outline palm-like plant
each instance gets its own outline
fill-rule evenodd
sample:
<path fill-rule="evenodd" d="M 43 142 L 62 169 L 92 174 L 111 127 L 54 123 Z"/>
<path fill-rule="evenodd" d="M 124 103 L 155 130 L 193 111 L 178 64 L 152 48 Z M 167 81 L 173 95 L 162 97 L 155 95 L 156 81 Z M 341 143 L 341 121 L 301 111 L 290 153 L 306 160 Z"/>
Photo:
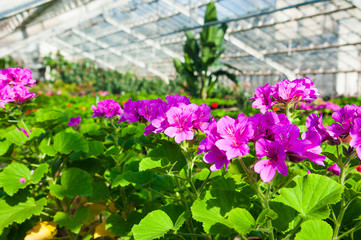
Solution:
<path fill-rule="evenodd" d="M 174 59 L 174 65 L 182 80 L 182 85 L 192 96 L 201 97 L 205 99 L 210 95 L 215 86 L 218 81 L 220 76 L 224 75 L 233 81 L 237 81 L 235 75 L 230 73 L 224 69 L 225 64 L 223 64 L 219 61 L 221 55 L 226 49 L 223 45 L 225 33 L 228 25 L 224 24 L 220 25 L 222 26 L 212 25 L 207 26 L 207 23 L 218 21 L 217 14 L 214 2 L 210 2 L 207 6 L 204 21 L 205 27 L 203 27 L 200 37 L 199 44 L 195 37 L 190 31 L 186 31 L 185 34 L 187 39 L 184 45 L 184 62 L 177 58 Z"/>

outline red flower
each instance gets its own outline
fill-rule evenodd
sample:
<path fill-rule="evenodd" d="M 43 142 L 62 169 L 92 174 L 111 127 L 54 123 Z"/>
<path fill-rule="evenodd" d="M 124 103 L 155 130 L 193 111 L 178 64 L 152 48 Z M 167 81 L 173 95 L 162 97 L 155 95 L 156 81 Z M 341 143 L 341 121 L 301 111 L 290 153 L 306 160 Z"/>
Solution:
<path fill-rule="evenodd" d="M 360 165 L 356 167 L 356 170 L 361 173 L 361 165 Z"/>
<path fill-rule="evenodd" d="M 67 107 L 71 107 L 73 105 L 71 103 L 67 103 Z"/>
<path fill-rule="evenodd" d="M 24 113 L 26 114 L 30 114 L 31 112 L 31 110 L 28 110 Z"/>
<path fill-rule="evenodd" d="M 272 106 L 274 107 L 272 108 L 274 112 L 278 111 L 280 108 L 276 106 Z"/>
<path fill-rule="evenodd" d="M 219 106 L 218 103 L 215 102 L 211 104 L 212 109 L 213 108 L 217 108 Z"/>

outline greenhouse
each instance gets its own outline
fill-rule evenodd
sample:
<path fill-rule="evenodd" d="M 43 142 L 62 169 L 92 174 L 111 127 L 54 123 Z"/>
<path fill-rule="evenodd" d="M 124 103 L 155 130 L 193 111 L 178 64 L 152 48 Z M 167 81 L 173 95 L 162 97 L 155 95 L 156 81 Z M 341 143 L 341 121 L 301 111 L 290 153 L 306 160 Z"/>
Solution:
<path fill-rule="evenodd" d="M 361 240 L 361 0 L 13 0 L 2 3 L 0 14 L 0 239 L 48 240 L 53 239 L 87 240 L 96 239 L 133 239 L 137 240 L 168 239 L 190 240 L 203 239 L 256 240 L 294 239 L 299 240 Z"/>

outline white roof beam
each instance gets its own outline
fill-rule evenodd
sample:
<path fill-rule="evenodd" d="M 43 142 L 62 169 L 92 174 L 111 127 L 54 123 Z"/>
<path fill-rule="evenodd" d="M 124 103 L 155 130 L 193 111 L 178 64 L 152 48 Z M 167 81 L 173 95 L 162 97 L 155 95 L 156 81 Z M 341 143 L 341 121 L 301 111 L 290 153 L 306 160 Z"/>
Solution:
<path fill-rule="evenodd" d="M 72 29 L 72 32 L 77 35 L 96 45 L 108 50 L 111 53 L 118 56 L 123 57 L 128 61 L 152 73 L 161 78 L 168 83 L 169 79 L 167 75 L 149 66 L 145 63 L 125 54 L 106 43 L 102 41 L 100 41 L 76 29 Z"/>
<path fill-rule="evenodd" d="M 291 79 L 295 79 L 296 77 L 295 73 L 294 72 L 269 58 L 265 57 L 261 52 L 256 49 L 253 48 L 232 35 L 226 34 L 225 39 L 230 42 L 237 47 L 248 53 L 281 73 L 287 76 L 287 78 Z M 202 18 L 198 16 L 193 17 L 187 8 L 179 4 L 173 0 L 161 0 L 173 8 L 177 10 L 187 17 L 192 18 L 201 25 L 205 24 L 204 23 L 203 18 Z"/>
<path fill-rule="evenodd" d="M 79 24 L 83 22 L 91 19 L 100 15 L 107 9 L 119 6 L 120 5 L 128 3 L 128 0 L 95 0 L 90 2 L 79 7 L 75 8 L 51 18 L 46 19 L 42 21 L 32 25 L 16 31 L 9 35 L 1 39 L 0 44 L 0 57 L 6 56 L 28 44 L 39 41 L 43 39 L 49 38 L 67 30 L 75 27 Z"/>
<path fill-rule="evenodd" d="M 55 37 L 53 37 L 49 43 L 52 44 L 53 42 L 69 49 L 72 51 L 77 53 L 88 59 L 92 60 L 105 67 L 114 70 L 116 70 L 116 66 L 100 59 L 93 55 L 87 52 L 85 52 L 81 49 L 73 46 Z"/>
<path fill-rule="evenodd" d="M 127 33 L 128 34 L 133 36 L 139 40 L 144 41 L 144 43 L 158 50 L 162 51 L 167 55 L 173 58 L 177 58 L 181 59 L 182 63 L 184 61 L 184 57 L 183 57 L 177 53 L 169 49 L 170 48 L 163 47 L 157 42 L 153 40 L 149 39 L 147 39 L 147 36 L 136 32 L 132 31 L 132 29 L 124 25 L 123 25 L 119 22 L 118 21 L 106 16 L 104 18 L 106 22 Z"/>
<path fill-rule="evenodd" d="M 361 9 L 361 0 L 349 0 L 349 2 L 350 2 L 355 6 L 360 9 Z"/>

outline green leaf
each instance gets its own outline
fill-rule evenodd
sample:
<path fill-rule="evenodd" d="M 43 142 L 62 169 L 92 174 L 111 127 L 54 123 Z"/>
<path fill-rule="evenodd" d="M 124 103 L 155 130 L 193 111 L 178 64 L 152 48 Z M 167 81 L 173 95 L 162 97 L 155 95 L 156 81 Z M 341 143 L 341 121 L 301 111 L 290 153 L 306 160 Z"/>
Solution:
<path fill-rule="evenodd" d="M 272 224 L 274 228 L 281 232 L 287 231 L 291 222 L 296 218 L 298 214 L 296 210 L 295 209 L 284 204 L 279 202 L 271 201 L 270 202 L 270 208 L 274 211 L 275 211 L 278 216 L 277 220 L 276 221 L 272 221 Z"/>
<path fill-rule="evenodd" d="M 32 130 L 30 134 L 29 135 L 29 140 L 31 140 L 31 139 L 39 137 L 41 134 L 45 133 L 45 130 L 40 128 L 35 128 L 37 129 Z"/>
<path fill-rule="evenodd" d="M 333 154 L 329 152 L 322 152 L 322 155 L 326 156 L 328 158 L 334 162 L 338 163 L 336 162 L 338 162 L 337 157 Z"/>
<path fill-rule="evenodd" d="M 173 168 L 174 171 L 180 171 L 187 163 L 185 158 L 179 145 L 168 141 L 162 141 L 160 146 L 153 150 L 148 154 L 148 157 L 158 160 L 160 159 L 164 161 L 168 161 L 173 164 L 176 164 Z"/>
<path fill-rule="evenodd" d="M 67 120 L 67 116 L 62 112 L 54 110 L 44 109 L 39 109 L 36 113 L 36 121 L 42 123 L 49 123 L 56 124 L 63 120 Z"/>
<path fill-rule="evenodd" d="M 27 136 L 21 131 L 19 130 L 15 130 L 10 131 L 5 135 L 6 139 L 12 143 L 16 144 L 16 145 L 20 146 L 27 142 L 29 140 Z"/>
<path fill-rule="evenodd" d="M 301 231 L 296 235 L 295 240 L 331 240 L 332 238 L 333 232 L 332 228 L 327 222 L 320 220 L 311 220 L 304 222 L 301 226 Z"/>
<path fill-rule="evenodd" d="M 91 178 L 90 174 L 83 170 L 76 168 L 69 168 L 63 172 L 61 179 L 61 185 L 53 185 L 49 186 L 50 193 L 56 196 L 57 198 L 62 199 L 65 197 L 73 198 L 78 195 L 81 196 L 90 196 L 92 193 L 92 189 Z"/>
<path fill-rule="evenodd" d="M 93 202 L 95 202 L 105 200 L 109 197 L 110 193 L 108 188 L 104 182 L 102 181 L 93 181 L 92 186 L 93 192 L 92 190 L 92 195 L 88 197 L 88 201 Z"/>
<path fill-rule="evenodd" d="M 44 174 L 46 174 L 47 173 L 49 169 L 49 165 L 46 163 L 42 163 L 36 168 L 30 178 L 30 182 L 35 183 L 35 184 L 39 183 L 42 178 L 43 178 Z"/>
<path fill-rule="evenodd" d="M 57 212 L 54 217 L 54 222 L 55 222 L 61 227 L 65 227 L 71 231 L 77 234 L 78 234 L 82 227 L 84 222 L 87 220 L 90 213 L 89 209 L 87 207 L 81 206 L 75 212 L 71 218 L 67 213 L 61 212 Z"/>
<path fill-rule="evenodd" d="M 48 145 L 49 141 L 49 138 L 44 138 L 41 142 L 39 146 L 39 149 L 44 153 L 50 156 L 54 156 L 56 155 L 56 151 L 54 149 L 52 145 Z"/>
<path fill-rule="evenodd" d="M 359 181 L 355 183 L 352 187 L 352 189 L 358 193 L 361 193 L 361 180 L 359 180 Z"/>
<path fill-rule="evenodd" d="M 155 175 L 152 180 L 150 187 L 151 188 L 159 192 L 167 191 L 168 192 L 174 192 L 175 186 L 174 179 L 172 176 L 166 175 Z"/>
<path fill-rule="evenodd" d="M 182 225 L 183 225 L 185 221 L 189 219 L 191 215 L 190 211 L 187 210 L 183 212 L 178 218 L 175 224 L 174 225 L 173 229 L 174 231 L 178 231 Z"/>
<path fill-rule="evenodd" d="M 232 178 L 216 177 L 218 178 L 213 178 L 211 182 L 212 188 L 210 192 L 213 198 L 208 200 L 208 204 L 213 206 L 217 206 L 221 208 L 221 214 L 223 215 L 228 212 L 233 208 L 239 207 L 244 208 L 250 208 L 250 198 L 254 192 L 248 184 L 241 184 L 236 187 L 236 181 Z"/>
<path fill-rule="evenodd" d="M 139 165 L 139 171 L 143 171 L 153 169 L 160 168 L 164 168 L 171 165 L 170 164 L 169 161 L 168 161 L 164 159 L 153 159 L 149 157 L 146 157 L 142 159 Z"/>
<path fill-rule="evenodd" d="M 226 234 L 226 237 L 229 233 L 229 228 L 233 228 L 233 225 L 229 223 L 221 213 L 221 207 L 216 206 L 212 206 L 212 207 L 207 205 L 207 200 L 211 198 L 210 194 L 207 190 L 205 198 L 202 200 L 199 198 L 194 202 L 191 208 L 192 215 L 194 219 L 198 221 L 203 223 L 203 227 L 206 232 L 212 234 Z"/>
<path fill-rule="evenodd" d="M 96 157 L 102 154 L 103 152 L 104 154 L 104 144 L 102 142 L 98 141 L 89 141 L 88 144 L 89 149 L 88 156 L 91 157 Z"/>
<path fill-rule="evenodd" d="M 80 134 L 76 133 L 65 132 L 61 132 L 54 136 L 54 150 L 57 152 L 64 154 L 68 154 L 72 152 L 73 151 L 77 152 L 79 151 L 88 152 L 89 150 L 88 144 L 87 142 Z"/>
<path fill-rule="evenodd" d="M 11 142 L 7 140 L 3 140 L 5 141 L 0 141 L 0 156 L 4 155 L 8 150 L 11 145 Z"/>
<path fill-rule="evenodd" d="M 148 184 L 152 179 L 153 175 L 154 174 L 150 171 L 136 172 L 131 171 L 127 171 L 117 176 L 116 177 L 113 182 L 112 184 L 112 188 L 119 186 L 121 186 L 123 187 L 131 184 L 135 186 L 140 186 Z"/>
<path fill-rule="evenodd" d="M 343 187 L 336 182 L 324 176 L 319 175 L 315 174 L 310 174 L 303 177 L 298 177 L 293 180 L 288 186 L 280 190 L 280 194 L 275 199 L 275 200 L 293 208 L 299 212 L 301 216 L 308 218 L 320 219 L 324 219 L 329 216 L 329 212 L 328 205 L 337 203 L 340 199 L 343 191 Z"/>
<path fill-rule="evenodd" d="M 215 171 L 211 172 L 209 169 L 205 168 L 202 169 L 202 170 L 194 175 L 192 179 L 195 181 L 197 180 L 202 181 L 202 182 L 206 180 L 208 175 L 210 174 L 208 173 L 211 173 L 209 177 L 209 179 L 211 179 L 215 177 L 223 175 L 221 171 Z"/>
<path fill-rule="evenodd" d="M 19 189 L 23 189 L 27 186 L 27 182 L 30 180 L 31 176 L 31 172 L 24 164 L 18 163 L 13 163 L 9 165 L 0 173 L 0 187 L 3 187 L 5 192 L 12 197 Z M 20 178 L 24 178 L 25 182 L 24 183 L 20 182 Z"/>
<path fill-rule="evenodd" d="M 0 202 L 0 230 L 4 229 L 6 227 L 15 222 L 17 223 L 21 223 L 30 218 L 34 215 L 40 215 L 44 207 L 47 203 L 47 202 L 46 198 L 42 198 L 36 201 L 34 198 L 28 198 L 26 202 L 21 202 L 15 205 L 9 205 L 5 200 L 1 199 Z"/>
<path fill-rule="evenodd" d="M 278 218 L 278 214 L 274 211 L 271 209 L 263 209 L 262 211 L 257 218 L 256 223 L 256 225 L 261 225 L 265 224 L 267 220 L 276 220 Z"/>
<path fill-rule="evenodd" d="M 337 155 L 337 149 L 339 146 L 339 151 L 341 152 L 340 146 L 334 145 L 332 146 L 328 144 L 324 145 L 324 146 L 322 150 L 322 152 L 321 154 L 325 156 L 329 159 L 336 163 L 338 162 Z"/>
<path fill-rule="evenodd" d="M 236 208 L 234 209 L 233 209 L 227 214 L 228 218 L 227 219 L 232 226 L 239 234 L 243 235 L 250 232 L 256 223 L 253 217 L 246 209 Z"/>
<path fill-rule="evenodd" d="M 80 132 L 83 134 L 87 134 L 91 136 L 92 135 L 98 135 L 100 127 L 100 125 L 98 124 L 82 124 L 80 128 Z"/>
<path fill-rule="evenodd" d="M 119 215 L 113 214 L 114 215 L 110 215 L 106 220 L 106 230 L 108 230 L 110 229 L 114 235 L 119 236 L 126 236 L 130 229 L 127 228 L 129 228 L 129 224 Z"/>
<path fill-rule="evenodd" d="M 135 240 L 149 240 L 162 237 L 162 236 L 168 232 L 168 231 L 173 229 L 173 223 L 169 216 L 164 212 L 160 210 L 156 210 L 152 212 L 151 212 L 141 220 L 139 224 L 134 226 L 132 229 L 132 232 L 134 236 Z"/>

